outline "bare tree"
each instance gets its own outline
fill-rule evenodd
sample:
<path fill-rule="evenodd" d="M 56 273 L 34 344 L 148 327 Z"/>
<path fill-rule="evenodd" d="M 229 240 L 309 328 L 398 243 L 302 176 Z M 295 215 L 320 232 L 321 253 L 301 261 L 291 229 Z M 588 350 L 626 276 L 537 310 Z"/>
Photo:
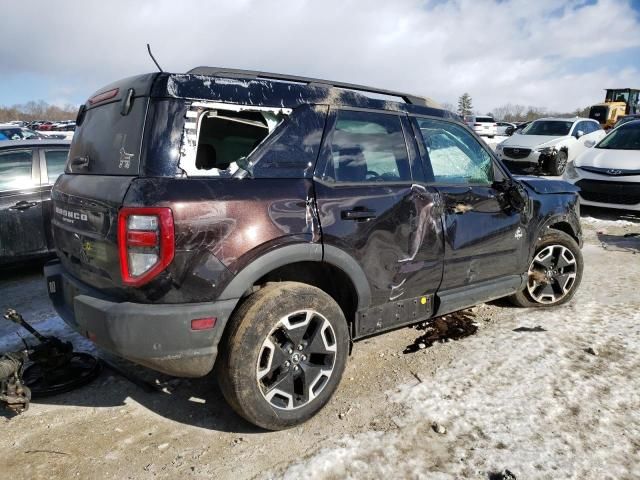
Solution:
<path fill-rule="evenodd" d="M 49 104 L 41 100 L 37 101 L 30 101 L 24 104 L 19 104 L 11 106 L 0 106 L 0 123 L 16 120 L 28 121 L 43 120 L 55 121 L 72 119 L 76 117 L 77 107 L 69 104 L 63 107 Z"/>

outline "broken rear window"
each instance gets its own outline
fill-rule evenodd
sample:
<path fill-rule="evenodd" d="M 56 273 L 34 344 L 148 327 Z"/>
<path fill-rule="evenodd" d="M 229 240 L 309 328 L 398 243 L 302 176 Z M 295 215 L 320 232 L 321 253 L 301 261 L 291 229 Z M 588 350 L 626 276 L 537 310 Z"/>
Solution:
<path fill-rule="evenodd" d="M 267 138 L 291 111 L 287 109 L 278 109 L 220 104 L 193 103 L 187 115 L 181 155 L 180 166 L 187 176 L 231 176 L 240 170 L 249 170 L 251 163 L 249 158 L 254 150 Z"/>

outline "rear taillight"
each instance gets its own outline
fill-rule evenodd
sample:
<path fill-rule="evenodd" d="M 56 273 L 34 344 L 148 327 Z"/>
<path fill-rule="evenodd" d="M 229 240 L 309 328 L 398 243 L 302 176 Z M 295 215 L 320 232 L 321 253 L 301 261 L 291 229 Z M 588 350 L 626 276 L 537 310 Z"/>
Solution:
<path fill-rule="evenodd" d="M 173 260 L 175 251 L 174 242 L 174 228 L 173 217 L 171 209 L 164 207 L 146 207 L 142 208 L 128 207 L 120 210 L 118 218 L 118 242 L 120 261 L 120 266 L 123 283 L 133 286 L 139 286 L 148 282 L 166 268 Z"/>

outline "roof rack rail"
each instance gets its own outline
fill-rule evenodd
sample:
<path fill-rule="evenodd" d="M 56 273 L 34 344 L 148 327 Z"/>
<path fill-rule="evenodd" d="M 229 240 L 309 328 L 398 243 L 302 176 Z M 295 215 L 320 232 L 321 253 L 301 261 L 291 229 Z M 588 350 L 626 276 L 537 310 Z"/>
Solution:
<path fill-rule="evenodd" d="M 188 71 L 187 74 L 214 76 L 221 76 L 243 78 L 266 79 L 314 84 L 366 92 L 402 98 L 406 103 L 415 105 L 428 106 L 430 102 L 425 98 L 401 92 L 393 91 L 355 84 L 306 77 L 265 72 L 217 67 L 198 66 Z"/>

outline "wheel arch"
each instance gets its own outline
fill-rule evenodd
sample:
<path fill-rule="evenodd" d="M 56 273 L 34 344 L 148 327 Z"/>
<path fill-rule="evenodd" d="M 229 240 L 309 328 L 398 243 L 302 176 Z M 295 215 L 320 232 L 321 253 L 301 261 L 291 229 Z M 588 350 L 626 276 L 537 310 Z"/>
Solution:
<path fill-rule="evenodd" d="M 547 226 L 547 228 L 561 231 L 567 234 L 573 238 L 577 242 L 579 245 L 581 241 L 576 231 L 573 227 L 568 221 L 564 220 L 558 220 L 556 221 L 551 221 Z"/>
<path fill-rule="evenodd" d="M 221 294 L 220 300 L 231 299 L 239 299 L 247 295 L 256 287 L 269 282 L 286 281 L 296 281 L 314 286 L 326 292 L 338 303 L 350 324 L 355 318 L 355 312 L 359 309 L 369 307 L 371 300 L 370 286 L 362 269 L 351 255 L 336 247 L 324 246 L 317 244 L 296 244 L 282 247 L 271 251 L 257 258 L 239 272 Z"/>

